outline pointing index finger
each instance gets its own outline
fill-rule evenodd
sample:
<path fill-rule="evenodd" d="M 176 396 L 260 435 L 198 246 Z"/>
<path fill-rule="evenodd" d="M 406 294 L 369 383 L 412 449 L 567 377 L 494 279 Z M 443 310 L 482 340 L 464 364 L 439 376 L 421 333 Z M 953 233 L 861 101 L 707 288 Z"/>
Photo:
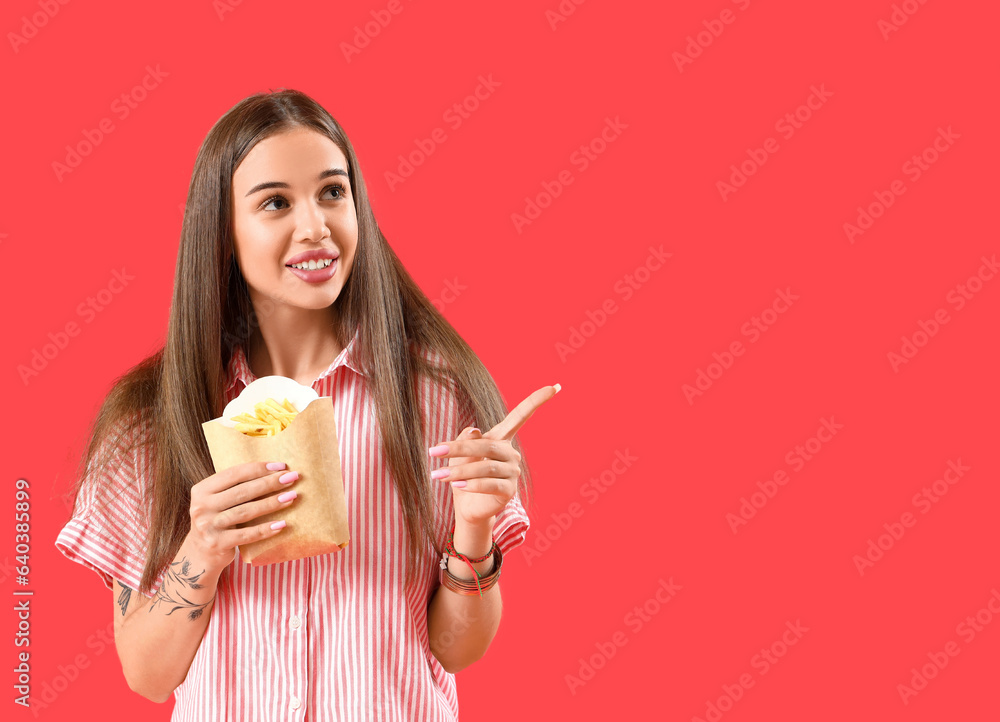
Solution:
<path fill-rule="evenodd" d="M 487 432 L 483 437 L 493 439 L 510 440 L 522 426 L 541 405 L 556 395 L 561 388 L 559 384 L 546 386 L 532 393 L 512 410 L 502 421 Z"/>

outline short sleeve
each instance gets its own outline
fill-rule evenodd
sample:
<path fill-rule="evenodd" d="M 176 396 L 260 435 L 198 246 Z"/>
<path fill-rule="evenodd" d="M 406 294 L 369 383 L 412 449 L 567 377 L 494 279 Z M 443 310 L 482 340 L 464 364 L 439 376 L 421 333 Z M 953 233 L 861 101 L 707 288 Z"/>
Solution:
<path fill-rule="evenodd" d="M 97 573 L 108 589 L 113 589 L 113 579 L 118 579 L 132 589 L 138 589 L 143 574 L 147 544 L 148 517 L 143 500 L 146 478 L 140 471 L 146 469 L 146 450 L 141 447 L 123 453 L 123 442 L 106 440 L 82 480 L 72 517 L 58 534 L 55 545 L 65 557 Z M 162 579 L 162 573 L 154 585 L 154 592 Z M 99 464 L 99 459 L 105 459 L 107 463 Z"/>
<path fill-rule="evenodd" d="M 519 491 L 497 516 L 494 526 L 493 538 L 504 556 L 524 542 L 530 525 L 530 521 L 522 505 Z M 476 421 L 473 408 L 467 403 L 462 403 L 452 397 L 451 401 L 455 404 L 457 423 L 455 431 L 455 436 L 467 427 L 475 425 Z"/>
<path fill-rule="evenodd" d="M 525 541 L 527 531 L 530 526 L 530 521 L 522 506 L 518 492 L 508 503 L 497 517 L 494 527 L 493 537 L 504 556 L 508 556 L 510 552 Z"/>
<path fill-rule="evenodd" d="M 426 441 L 429 446 L 458 436 L 462 430 L 476 423 L 475 412 L 468 400 L 458 398 L 452 386 L 447 386 L 425 379 L 418 389 L 418 394 L 427 422 L 427 432 Z M 498 514 L 494 524 L 493 538 L 505 556 L 524 542 L 530 522 L 524 509 L 518 492 Z M 439 514 L 439 530 L 442 539 L 454 522 L 454 509 L 451 489 L 445 484 L 434 486 Z M 444 360 L 439 352 L 424 349 L 424 357 L 433 365 L 444 368 Z M 448 465 L 444 458 L 434 458 L 431 463 L 431 471 Z"/>

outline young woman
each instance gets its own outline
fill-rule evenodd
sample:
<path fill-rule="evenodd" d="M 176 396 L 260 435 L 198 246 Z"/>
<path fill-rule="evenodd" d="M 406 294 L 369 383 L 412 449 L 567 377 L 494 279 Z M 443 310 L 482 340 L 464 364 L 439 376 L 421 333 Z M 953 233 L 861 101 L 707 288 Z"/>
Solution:
<path fill-rule="evenodd" d="M 173 720 L 454 720 L 459 716 L 454 674 L 483 656 L 498 628 L 502 608 L 497 576 L 503 555 L 524 541 L 529 521 L 520 500 L 530 494 L 530 472 L 512 433 L 535 407 L 507 417 L 503 399 L 486 368 L 405 271 L 376 224 L 356 154 L 339 124 L 319 104 L 298 91 L 284 90 L 245 98 L 214 124 L 198 153 L 187 200 L 165 346 L 116 381 L 95 421 L 71 518 L 55 542 L 63 555 L 96 571 L 113 593 L 116 645 L 129 688 L 156 702 L 176 696 Z M 287 376 L 334 400 L 351 541 L 341 552 L 259 567 L 240 563 L 238 545 L 282 533 L 284 522 L 253 524 L 254 519 L 295 504 L 297 472 L 279 459 L 214 471 L 200 424 L 215 417 L 251 380 L 268 375 Z"/>

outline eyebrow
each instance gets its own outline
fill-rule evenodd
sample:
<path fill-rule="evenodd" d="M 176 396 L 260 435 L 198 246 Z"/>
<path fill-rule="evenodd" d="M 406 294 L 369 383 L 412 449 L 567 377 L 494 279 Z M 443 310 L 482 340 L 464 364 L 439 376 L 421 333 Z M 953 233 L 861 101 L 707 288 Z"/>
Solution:
<path fill-rule="evenodd" d="M 288 183 L 277 181 L 272 181 L 259 184 L 250 189 L 244 197 L 247 197 L 262 190 L 274 188 L 290 188 Z M 319 174 L 318 179 L 321 181 L 326 178 L 333 176 L 341 176 L 349 179 L 349 174 L 344 170 L 340 168 L 333 168 L 325 170 Z"/>

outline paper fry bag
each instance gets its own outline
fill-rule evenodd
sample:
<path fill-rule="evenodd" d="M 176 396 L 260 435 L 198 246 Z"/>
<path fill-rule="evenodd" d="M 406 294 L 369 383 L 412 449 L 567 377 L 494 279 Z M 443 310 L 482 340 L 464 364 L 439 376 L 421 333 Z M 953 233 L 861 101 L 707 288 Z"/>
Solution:
<path fill-rule="evenodd" d="M 239 546 L 240 556 L 254 567 L 339 551 L 349 543 L 349 533 L 334 411 L 331 397 L 320 397 L 308 402 L 285 429 L 271 436 L 249 436 L 235 429 L 229 421 L 232 403 L 222 417 L 202 424 L 216 472 L 241 463 L 256 461 L 280 461 L 286 463 L 287 469 L 300 472 L 294 487 L 298 496 L 290 506 L 238 525 L 244 527 L 284 519 L 288 525 L 276 536 Z M 262 401 L 269 396 L 260 396 L 261 388 L 251 389 L 258 382 L 277 377 L 265 377 L 247 386 L 239 398 L 244 407 L 251 402 Z M 292 402 L 298 410 L 302 405 Z M 242 398 L 249 391 L 248 398 Z"/>

